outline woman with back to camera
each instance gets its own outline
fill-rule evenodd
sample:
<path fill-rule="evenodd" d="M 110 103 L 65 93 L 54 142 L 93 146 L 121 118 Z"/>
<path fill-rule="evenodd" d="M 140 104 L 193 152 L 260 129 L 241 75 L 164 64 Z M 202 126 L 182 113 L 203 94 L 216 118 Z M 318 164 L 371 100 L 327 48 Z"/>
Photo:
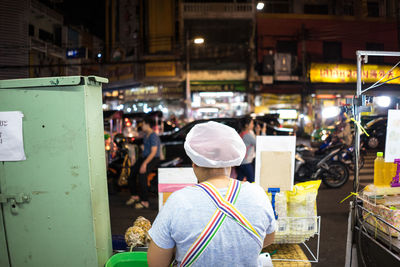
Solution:
<path fill-rule="evenodd" d="M 192 166 L 199 183 L 194 186 L 189 186 L 173 193 L 157 216 L 149 233 L 152 240 L 148 250 L 148 263 L 150 267 L 158 267 L 169 266 L 173 257 L 178 266 L 254 266 L 262 266 L 260 254 L 262 248 L 273 242 L 276 223 L 271 204 L 265 192 L 260 186 L 253 183 L 243 182 L 229 178 L 231 167 L 239 165 L 245 156 L 246 148 L 238 133 L 231 127 L 215 122 L 209 122 L 195 125 L 187 135 L 184 147 L 187 154 L 193 162 Z"/>

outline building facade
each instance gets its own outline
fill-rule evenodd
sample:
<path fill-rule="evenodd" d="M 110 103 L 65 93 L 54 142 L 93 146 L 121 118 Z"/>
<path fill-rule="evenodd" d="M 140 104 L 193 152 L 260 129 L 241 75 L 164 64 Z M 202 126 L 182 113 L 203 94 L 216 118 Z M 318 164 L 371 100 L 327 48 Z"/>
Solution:
<path fill-rule="evenodd" d="M 111 83 L 107 87 L 111 92 L 107 93 L 107 98 L 111 104 L 108 108 L 118 107 L 126 112 L 163 110 L 166 116 L 188 116 L 192 118 L 241 115 L 250 112 L 252 96 L 251 80 L 254 62 L 255 12 L 255 1 L 188 1 L 168 0 L 158 1 L 110 0 L 105 2 L 109 13 L 106 25 L 106 43 L 112 44 L 108 49 L 111 62 L 114 51 L 136 50 L 135 58 L 122 57 L 118 64 L 131 65 L 132 69 L 130 75 Z M 126 18 L 136 17 L 130 29 L 135 29 L 131 35 L 126 34 L 126 22 L 121 21 L 122 16 Z M 185 114 L 189 106 L 192 114 Z M 199 38 L 203 39 L 203 43 L 196 43 Z M 114 26 L 120 21 L 119 27 Z M 126 13 L 134 15 L 122 15 Z"/>
<path fill-rule="evenodd" d="M 297 110 L 297 115 L 309 115 L 310 119 L 315 119 L 324 107 L 346 105 L 346 99 L 352 98 L 355 93 L 356 85 L 356 50 L 391 51 L 399 51 L 398 18 L 398 1 L 366 1 L 362 0 L 346 1 L 308 1 L 268 1 L 263 11 L 257 14 L 257 69 L 260 76 L 260 82 L 256 87 L 256 112 L 283 112 L 287 109 Z M 370 73 L 365 71 L 365 75 L 381 78 L 386 69 L 398 61 L 394 58 L 375 57 L 369 59 L 369 64 L 373 63 L 375 69 Z M 344 79 L 349 75 L 352 79 Z"/>
<path fill-rule="evenodd" d="M 100 75 L 103 73 L 97 65 L 97 54 L 103 50 L 103 41 L 99 38 L 95 36 L 82 26 L 78 25 L 66 25 L 62 13 L 37 0 L 4 0 L 0 6 L 0 38 L 1 42 L 0 47 L 0 79 L 27 78 L 73 75 L 91 75 L 96 74 Z"/>

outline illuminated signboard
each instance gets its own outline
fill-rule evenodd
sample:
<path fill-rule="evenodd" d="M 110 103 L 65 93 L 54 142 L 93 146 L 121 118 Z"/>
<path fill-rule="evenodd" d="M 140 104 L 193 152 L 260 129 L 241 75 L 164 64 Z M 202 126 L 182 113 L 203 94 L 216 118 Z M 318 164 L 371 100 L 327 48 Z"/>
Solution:
<path fill-rule="evenodd" d="M 143 87 L 139 87 L 130 89 L 125 91 L 125 100 L 128 101 L 140 100 L 149 99 L 155 99 L 160 97 L 159 93 L 159 89 L 158 86 L 145 86 Z"/>
<path fill-rule="evenodd" d="M 310 71 L 310 78 L 311 82 L 316 83 L 357 83 L 357 69 L 356 65 L 346 64 L 326 64 L 312 63 Z M 368 83 L 373 83 L 381 79 L 393 66 L 367 65 L 369 64 L 363 66 L 362 73 L 362 81 Z M 387 81 L 396 77 L 400 76 L 400 71 L 398 68 L 394 68 L 381 82 L 389 81 L 388 83 L 400 84 L 400 80 L 396 79 Z"/>

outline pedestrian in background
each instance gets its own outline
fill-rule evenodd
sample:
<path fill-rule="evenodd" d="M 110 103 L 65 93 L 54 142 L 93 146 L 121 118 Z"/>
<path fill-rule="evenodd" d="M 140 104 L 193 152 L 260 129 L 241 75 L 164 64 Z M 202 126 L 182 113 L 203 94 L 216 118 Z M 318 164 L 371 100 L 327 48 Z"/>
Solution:
<path fill-rule="evenodd" d="M 339 117 L 339 120 L 335 127 L 337 137 L 343 140 L 343 143 L 349 146 L 351 146 L 353 142 L 353 136 L 350 125 L 349 120 L 346 113 L 344 112 L 342 112 Z"/>
<path fill-rule="evenodd" d="M 142 155 L 138 159 L 133 166 L 131 170 L 131 173 L 128 179 L 128 183 L 131 194 L 130 199 L 126 203 L 126 205 L 130 205 L 135 204 L 135 208 L 140 209 L 149 207 L 147 177 L 149 173 L 156 169 L 159 164 L 160 160 L 160 145 L 161 143 L 159 138 L 153 130 L 155 125 L 155 121 L 151 118 L 145 118 L 142 125 L 142 129 L 145 134 L 143 138 L 143 145 L 144 147 Z"/>
<path fill-rule="evenodd" d="M 265 122 L 257 121 L 256 122 L 255 120 L 254 133 L 256 136 L 261 135 L 266 135 L 267 125 Z"/>
<path fill-rule="evenodd" d="M 246 180 L 251 183 L 254 182 L 255 172 L 254 166 L 252 163 L 255 157 L 256 138 L 253 131 L 254 127 L 254 120 L 250 117 L 246 117 L 241 120 L 242 130 L 240 136 L 243 140 L 246 147 L 246 153 L 242 163 L 237 169 L 237 179 L 241 181 L 246 177 Z"/>
<path fill-rule="evenodd" d="M 267 123 L 265 122 L 259 121 L 255 121 L 254 132 L 255 136 L 259 136 L 263 135 L 264 136 L 266 135 L 267 127 Z M 252 161 L 253 168 L 255 171 L 255 156 Z"/>

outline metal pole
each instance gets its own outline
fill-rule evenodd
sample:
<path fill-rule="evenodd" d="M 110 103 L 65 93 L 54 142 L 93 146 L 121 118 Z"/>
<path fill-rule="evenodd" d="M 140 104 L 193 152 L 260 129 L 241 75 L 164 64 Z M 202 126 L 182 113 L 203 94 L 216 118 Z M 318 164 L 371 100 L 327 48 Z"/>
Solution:
<path fill-rule="evenodd" d="M 360 130 L 358 126 L 356 124 L 355 129 L 355 166 L 354 175 L 353 190 L 354 192 L 358 192 L 359 180 L 359 162 L 358 162 L 360 150 Z M 362 53 L 359 52 L 361 51 L 357 51 L 357 88 L 356 97 L 357 95 L 356 101 L 360 101 L 361 93 L 361 69 Z M 354 104 L 354 112 L 355 119 L 359 124 L 360 122 L 360 115 L 359 108 L 358 104 L 361 102 L 358 102 Z"/>
<path fill-rule="evenodd" d="M 391 56 L 398 57 L 400 56 L 400 52 L 396 52 L 382 51 L 366 51 L 360 50 L 356 52 L 358 57 L 358 55 L 363 56 Z"/>
<path fill-rule="evenodd" d="M 303 23 L 301 26 L 301 33 L 302 53 L 301 51 L 302 57 L 302 75 L 303 85 L 301 91 L 301 113 L 303 114 L 307 113 L 305 111 L 307 92 L 307 82 L 306 61 L 306 31 L 305 26 Z M 300 134 L 303 135 L 304 133 L 304 115 L 300 120 Z"/>
<path fill-rule="evenodd" d="M 356 216 L 355 208 L 357 199 L 354 197 L 350 205 L 349 225 L 348 230 L 346 248 L 346 255 L 345 266 L 348 267 L 352 265 L 353 253 L 353 238 Z M 359 127 L 355 124 L 355 142 L 354 146 L 355 156 L 355 160 L 353 188 L 353 192 L 358 192 L 359 180 L 359 165 L 360 141 L 360 131 Z M 359 99 L 361 96 L 361 67 L 362 55 L 357 50 L 357 81 L 356 96 L 355 103 L 353 103 L 354 115 L 356 121 L 360 123 L 360 116 Z"/>
<path fill-rule="evenodd" d="M 190 78 L 190 46 L 189 33 L 187 30 L 186 35 L 186 80 L 186 99 L 185 97 L 186 107 L 185 111 L 186 115 L 186 117 L 188 120 L 191 113 L 191 97 Z"/>

